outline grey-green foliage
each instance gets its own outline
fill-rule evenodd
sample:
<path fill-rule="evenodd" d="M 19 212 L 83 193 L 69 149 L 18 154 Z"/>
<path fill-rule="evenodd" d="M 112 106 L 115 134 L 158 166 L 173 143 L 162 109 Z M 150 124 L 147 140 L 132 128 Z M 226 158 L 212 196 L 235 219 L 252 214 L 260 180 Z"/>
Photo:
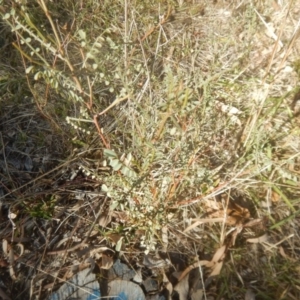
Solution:
<path fill-rule="evenodd" d="M 58 26 L 51 24 L 50 29 L 45 20 L 47 19 L 42 9 L 37 7 L 33 9 L 24 4 L 16 8 L 14 8 L 2 15 L 3 20 L 8 24 L 16 35 L 20 43 L 18 47 L 23 56 L 29 61 L 25 72 L 29 75 L 33 74 L 33 80 L 44 80 L 53 88 L 64 96 L 64 101 L 69 100 L 82 103 L 83 106 L 91 97 L 106 91 L 112 94 L 122 81 L 116 79 L 119 77 L 118 72 L 107 72 L 111 69 L 116 69 L 120 62 L 121 46 L 115 42 L 109 36 L 112 31 L 108 28 L 98 32 L 98 36 L 92 37 L 86 29 L 80 28 L 71 36 L 61 32 Z M 62 43 L 68 43 L 67 47 Z"/>

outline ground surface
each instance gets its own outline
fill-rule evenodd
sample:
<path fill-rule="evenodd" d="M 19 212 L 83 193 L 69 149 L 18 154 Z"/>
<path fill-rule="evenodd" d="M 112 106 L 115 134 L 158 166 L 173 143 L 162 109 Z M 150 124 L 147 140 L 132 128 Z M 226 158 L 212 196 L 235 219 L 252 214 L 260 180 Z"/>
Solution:
<path fill-rule="evenodd" d="M 131 281 L 140 286 L 148 299 L 300 299 L 299 179 L 300 115 L 299 1 L 111 1 L 14 1 L 2 0 L 0 10 L 2 19 L 0 45 L 0 197 L 1 201 L 0 228 L 2 247 L 0 254 L 0 299 L 46 299 L 66 281 L 85 268 L 92 269 L 100 283 L 102 295 L 107 294 L 108 283 L 118 278 Z M 127 267 L 126 276 L 115 271 L 117 265 L 120 270 Z"/>

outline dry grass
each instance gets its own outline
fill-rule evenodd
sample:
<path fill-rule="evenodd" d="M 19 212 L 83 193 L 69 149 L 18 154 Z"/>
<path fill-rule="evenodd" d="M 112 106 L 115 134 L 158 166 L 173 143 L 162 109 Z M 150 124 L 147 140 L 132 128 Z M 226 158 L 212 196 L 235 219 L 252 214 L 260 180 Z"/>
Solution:
<path fill-rule="evenodd" d="M 8 41 L 3 47 L 2 70 L 0 74 L 0 106 L 6 107 L 1 116 L 2 144 L 1 174 L 3 178 L 1 235 L 15 250 L 17 241 L 28 251 L 14 262 L 5 263 L 14 266 L 13 281 L 7 281 L 5 290 L 9 295 L 14 289 L 30 291 L 29 299 L 45 297 L 60 280 L 69 278 L 71 265 L 83 266 L 85 257 L 92 256 L 95 262 L 102 261 L 96 250 L 122 250 L 119 255 L 131 262 L 141 257 L 140 252 L 180 252 L 188 258 L 187 265 L 203 267 L 203 299 L 242 299 L 252 291 L 258 299 L 298 299 L 299 247 L 299 85 L 299 9 L 296 1 L 277 2 L 221 1 L 202 3 L 195 1 L 170 1 L 167 6 L 158 2 L 110 1 L 90 2 L 62 1 L 57 4 L 40 0 L 21 3 L 6 1 L 0 11 L 4 21 L 1 29 Z M 6 147 L 10 137 L 27 162 L 13 171 Z M 46 155 L 45 150 L 61 162 L 43 169 L 27 167 L 29 162 Z M 34 138 L 28 133 L 33 115 L 36 123 Z M 37 148 L 36 153 L 26 150 L 28 139 Z M 22 143 L 10 131 L 15 131 L 23 138 Z M 221 249 L 225 250 L 215 262 L 214 257 Z M 32 268 L 34 258 L 38 261 L 35 272 Z M 9 219 L 11 211 L 16 214 L 16 220 Z M 32 279 L 24 280 L 25 269 Z M 15 175 L 22 173 L 22 180 L 16 180 Z M 81 250 L 85 247 L 89 248 L 83 256 Z M 252 239 L 265 236 L 264 241 Z M 10 54 L 11 44 L 16 50 Z M 51 260 L 55 252 L 57 260 Z"/>

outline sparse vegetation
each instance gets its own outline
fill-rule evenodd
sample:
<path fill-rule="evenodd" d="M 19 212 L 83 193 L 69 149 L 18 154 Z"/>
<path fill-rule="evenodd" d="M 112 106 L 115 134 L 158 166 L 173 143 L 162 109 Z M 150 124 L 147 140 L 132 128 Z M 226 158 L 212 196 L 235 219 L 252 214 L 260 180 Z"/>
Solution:
<path fill-rule="evenodd" d="M 101 255 L 94 249 L 109 249 L 132 265 L 137 264 L 143 255 L 179 253 L 186 257 L 186 263 L 177 280 L 183 282 L 184 275 L 194 278 L 194 287 L 201 282 L 202 299 L 245 299 L 245 295 L 256 295 L 250 299 L 299 299 L 299 171 L 299 130 L 299 21 L 300 11 L 297 2 L 223 1 L 92 1 L 0 0 L 1 29 L 0 48 L 0 111 L 1 238 L 10 249 L 1 252 L 1 274 L 10 274 L 0 285 L 3 295 L 17 295 L 14 299 L 45 299 L 61 282 L 70 278 L 72 266 L 86 264 L 83 248 L 89 249 L 90 258 L 101 268 Z M 169 276 L 174 270 L 169 266 L 158 274 L 162 288 L 166 288 L 165 273 Z M 172 282 L 177 292 L 179 284 Z"/>

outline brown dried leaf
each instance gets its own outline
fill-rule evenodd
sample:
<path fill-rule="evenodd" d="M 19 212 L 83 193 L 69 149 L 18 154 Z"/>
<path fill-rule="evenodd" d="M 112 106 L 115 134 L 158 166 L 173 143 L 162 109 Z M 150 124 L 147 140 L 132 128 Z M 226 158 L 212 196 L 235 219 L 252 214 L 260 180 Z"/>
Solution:
<path fill-rule="evenodd" d="M 2 244 L 3 253 L 4 253 L 8 261 L 9 265 L 9 273 L 11 277 L 13 280 L 17 280 L 17 278 L 14 271 L 13 267 L 14 261 L 14 253 L 13 248 L 9 246 L 7 240 L 3 239 Z"/>
<path fill-rule="evenodd" d="M 14 272 L 13 266 L 9 266 L 9 273 L 11 278 L 16 281 L 17 279 L 17 278 L 15 274 L 15 270 Z"/>
<path fill-rule="evenodd" d="M 251 227 L 258 226 L 262 228 L 266 227 L 265 226 L 266 220 L 266 218 L 259 218 L 251 220 L 250 221 L 243 225 L 243 227 Z"/>
<path fill-rule="evenodd" d="M 103 255 L 102 253 L 101 264 L 100 268 L 103 269 L 107 270 L 111 268 L 113 264 L 113 260 L 112 257 L 104 254 Z"/>
<path fill-rule="evenodd" d="M 20 249 L 19 256 L 19 257 L 23 255 L 24 251 L 24 245 L 20 243 L 19 242 L 16 246 Z"/>
<path fill-rule="evenodd" d="M 223 259 L 225 254 L 226 248 L 226 246 L 224 245 L 218 249 L 213 257 L 212 261 L 210 262 L 215 263 L 216 263 L 220 261 L 220 259 Z"/>
<path fill-rule="evenodd" d="M 115 218 L 117 222 L 124 223 L 128 220 L 128 213 L 124 211 L 125 212 L 117 211 L 111 211 L 110 213 L 111 217 Z"/>
<path fill-rule="evenodd" d="M 101 227 L 105 227 L 110 223 L 112 218 L 111 219 L 111 214 L 109 213 L 104 213 L 106 214 L 101 214 L 100 218 L 99 219 L 99 223 L 98 223 Z"/>
<path fill-rule="evenodd" d="M 221 207 L 219 207 L 219 209 L 212 211 L 214 212 L 209 213 L 209 215 L 213 220 L 215 218 L 216 220 L 220 218 L 223 222 L 225 215 L 226 217 L 225 221 L 227 225 L 234 226 L 241 223 L 245 223 L 250 217 L 250 213 L 248 209 L 243 207 L 239 205 L 233 201 L 230 201 L 226 210 L 225 210 Z"/>
<path fill-rule="evenodd" d="M 285 252 L 282 246 L 279 246 L 279 253 L 280 253 L 282 257 L 287 258 L 288 258 L 288 257 Z"/>
<path fill-rule="evenodd" d="M 236 218 L 237 222 L 235 223 L 239 223 L 239 221 L 247 219 L 251 218 L 250 217 L 250 213 L 248 209 L 243 207 L 239 205 L 233 201 L 231 201 L 228 206 L 227 213 L 227 215 L 232 217 Z"/>
<path fill-rule="evenodd" d="M 187 276 L 182 277 L 182 274 L 180 277 L 181 279 L 176 285 L 174 288 L 174 292 L 175 290 L 178 294 L 179 298 L 179 300 L 184 300 L 188 299 L 189 289 L 189 276 L 185 275 Z"/>
<path fill-rule="evenodd" d="M 199 225 L 206 223 L 220 222 L 224 221 L 224 218 L 210 218 L 208 219 L 193 219 L 193 221 L 197 221 L 196 222 L 189 226 L 183 231 L 186 232 L 187 232 L 193 229 Z"/>
<path fill-rule="evenodd" d="M 222 267 L 223 263 L 224 262 L 222 262 L 225 256 L 226 246 L 224 245 L 217 250 L 213 257 L 211 261 L 199 261 L 191 265 L 184 270 L 181 274 L 178 279 L 178 281 L 181 281 L 191 270 L 199 267 L 204 266 L 211 268 L 212 268 L 212 272 L 210 276 L 217 275 L 218 275 Z"/>
<path fill-rule="evenodd" d="M 8 256 L 8 243 L 6 239 L 3 239 L 2 244 L 3 253 L 7 256 Z"/>
<path fill-rule="evenodd" d="M 237 225 L 235 230 L 232 235 L 231 242 L 232 245 L 235 245 L 235 242 L 238 235 L 243 229 L 243 225 L 241 223 Z"/>
<path fill-rule="evenodd" d="M 280 195 L 277 193 L 273 191 L 272 190 L 271 196 L 271 200 L 274 204 L 278 203 L 280 199 Z"/>
<path fill-rule="evenodd" d="M 256 238 L 251 238 L 247 239 L 247 242 L 252 243 L 260 243 L 267 242 L 268 240 L 268 236 L 269 235 L 265 234 L 261 236 Z"/>
<path fill-rule="evenodd" d="M 96 259 L 100 259 L 104 254 L 102 254 L 106 251 L 109 251 L 113 253 L 115 252 L 111 249 L 107 247 L 98 247 L 93 249 L 90 252 L 90 256 Z"/>
<path fill-rule="evenodd" d="M 173 287 L 172 283 L 168 282 L 165 284 L 165 288 L 169 293 L 170 296 L 173 292 Z"/>
<path fill-rule="evenodd" d="M 285 252 L 283 247 L 281 246 L 279 246 L 279 251 L 280 255 L 286 259 L 287 259 L 293 262 L 297 262 L 295 261 L 297 260 L 291 257 L 287 254 Z"/>
<path fill-rule="evenodd" d="M 204 260 L 205 261 L 199 261 L 191 265 L 184 270 L 181 274 L 178 279 L 178 281 L 181 281 L 190 271 L 194 269 L 202 266 L 206 266 L 210 264 L 212 262 L 208 261 Z"/>
<path fill-rule="evenodd" d="M 162 229 L 162 241 L 163 247 L 162 251 L 165 252 L 167 251 L 168 245 L 168 227 L 166 226 L 165 225 Z"/>
<path fill-rule="evenodd" d="M 145 255 L 143 261 L 143 265 L 150 269 L 157 268 L 162 268 L 162 269 L 167 267 L 168 265 L 167 261 L 166 260 L 148 255 Z"/>
<path fill-rule="evenodd" d="M 215 200 L 206 199 L 204 203 L 204 207 L 207 213 L 210 213 L 214 211 L 218 211 L 220 208 L 221 210 L 220 203 L 218 202 L 214 199 Z"/>
<path fill-rule="evenodd" d="M 216 263 L 214 267 L 213 268 L 212 272 L 210 273 L 209 277 L 216 276 L 220 274 L 223 264 L 223 261 L 219 261 L 221 262 Z"/>

